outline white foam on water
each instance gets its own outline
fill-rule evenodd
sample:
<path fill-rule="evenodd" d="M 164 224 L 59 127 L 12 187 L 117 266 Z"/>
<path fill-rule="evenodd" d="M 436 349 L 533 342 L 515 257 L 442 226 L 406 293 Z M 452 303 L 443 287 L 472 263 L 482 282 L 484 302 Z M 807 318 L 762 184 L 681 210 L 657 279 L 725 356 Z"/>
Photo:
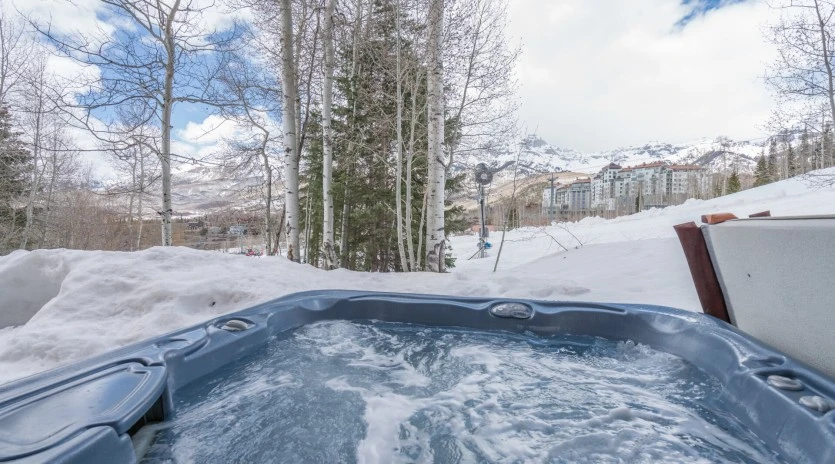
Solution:
<path fill-rule="evenodd" d="M 391 324 L 335 321 L 313 324 L 276 338 L 263 352 L 235 367 L 224 368 L 211 380 L 177 394 L 182 412 L 164 426 L 144 462 L 163 462 L 171 456 L 178 462 L 251 461 L 395 463 L 402 462 L 538 462 L 581 463 L 665 462 L 702 463 L 721 461 L 758 463 L 783 462 L 753 435 L 731 419 L 710 409 L 722 386 L 684 360 L 631 342 L 614 342 L 586 337 L 541 337 Z M 239 446 L 225 449 L 211 445 L 217 441 Z"/>

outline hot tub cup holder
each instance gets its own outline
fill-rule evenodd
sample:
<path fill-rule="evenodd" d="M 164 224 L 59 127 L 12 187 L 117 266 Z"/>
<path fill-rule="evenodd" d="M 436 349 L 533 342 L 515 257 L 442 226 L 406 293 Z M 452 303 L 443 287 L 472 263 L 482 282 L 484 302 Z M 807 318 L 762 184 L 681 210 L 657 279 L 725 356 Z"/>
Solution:
<path fill-rule="evenodd" d="M 767 377 L 767 383 L 771 386 L 778 389 L 790 391 L 799 391 L 804 389 L 804 384 L 800 380 L 785 376 L 773 374 Z"/>
<path fill-rule="evenodd" d="M 771 374 L 766 377 L 767 384 L 773 388 L 784 391 L 801 405 L 810 410 L 825 414 L 835 409 L 835 401 L 820 395 L 814 387 L 809 387 L 800 380 L 787 375 Z M 804 391 L 805 394 L 800 394 L 796 392 Z"/>
<path fill-rule="evenodd" d="M 216 327 L 222 330 L 229 332 L 240 332 L 245 331 L 255 326 L 255 323 L 246 319 L 240 318 L 234 318 L 232 319 L 224 320 L 217 323 Z"/>
<path fill-rule="evenodd" d="M 503 302 L 490 307 L 489 311 L 492 316 L 501 318 L 524 319 L 529 319 L 533 316 L 534 312 L 533 308 L 529 305 L 517 302 Z"/>
<path fill-rule="evenodd" d="M 824 414 L 835 408 L 832 401 L 826 399 L 818 395 L 808 395 L 800 398 L 799 401 L 800 404 L 810 409 Z"/>

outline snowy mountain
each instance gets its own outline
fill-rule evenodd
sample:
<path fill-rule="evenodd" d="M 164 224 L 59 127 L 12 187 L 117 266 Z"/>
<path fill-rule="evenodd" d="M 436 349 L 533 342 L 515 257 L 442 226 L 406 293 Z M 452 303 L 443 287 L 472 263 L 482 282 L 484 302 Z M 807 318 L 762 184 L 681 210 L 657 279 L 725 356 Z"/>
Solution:
<path fill-rule="evenodd" d="M 676 164 L 696 164 L 717 172 L 735 168 L 742 173 L 752 173 L 756 163 L 756 159 L 763 151 L 763 142 L 735 141 L 726 138 L 706 139 L 687 144 L 674 144 L 658 142 L 650 142 L 641 146 L 616 148 L 617 149 L 587 153 L 553 146 L 538 136 L 530 135 L 523 139 L 519 172 L 524 176 L 545 172 L 566 171 L 593 174 L 612 162 L 627 166 L 656 161 L 666 161 Z M 463 170 L 480 162 L 484 162 L 492 166 L 500 166 L 506 162 L 515 160 L 516 154 L 511 152 L 499 153 L 494 152 L 480 157 L 472 155 L 458 160 L 456 164 Z"/>
<path fill-rule="evenodd" d="M 262 180 L 257 174 L 245 169 L 238 169 L 213 165 L 180 165 L 172 175 L 172 199 L 177 210 L 186 214 L 201 214 L 206 212 L 224 208 L 244 209 L 261 203 L 261 190 Z"/>
<path fill-rule="evenodd" d="M 593 174 L 612 162 L 627 166 L 662 160 L 677 164 L 695 164 L 706 167 L 715 172 L 730 171 L 735 165 L 740 173 L 753 173 L 756 161 L 763 148 L 763 144 L 747 141 L 733 141 L 728 139 L 704 140 L 688 144 L 675 144 L 651 142 L 641 146 L 619 148 L 600 152 L 584 153 L 576 150 L 557 147 L 534 135 L 529 135 L 522 140 L 523 151 L 520 156 L 519 178 L 526 179 L 538 175 L 560 171 Z M 225 208 L 246 209 L 260 204 L 262 200 L 260 188 L 262 181 L 256 170 L 238 169 L 211 164 L 183 164 L 176 167 L 172 177 L 172 196 L 176 209 L 186 215 L 194 215 Z M 490 152 L 477 155 L 463 155 L 455 159 L 454 167 L 462 171 L 471 172 L 475 165 L 481 162 L 497 167 L 516 159 L 516 154 L 511 152 Z M 512 169 L 507 169 L 495 178 L 500 183 L 507 182 L 512 176 Z"/>

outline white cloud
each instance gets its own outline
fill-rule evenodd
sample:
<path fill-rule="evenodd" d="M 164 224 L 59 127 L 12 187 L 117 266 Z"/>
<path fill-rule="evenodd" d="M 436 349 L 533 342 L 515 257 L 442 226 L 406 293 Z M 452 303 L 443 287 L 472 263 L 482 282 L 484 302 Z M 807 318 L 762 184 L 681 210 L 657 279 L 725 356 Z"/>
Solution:
<path fill-rule="evenodd" d="M 724 7 L 697 18 L 682 28 L 674 26 L 688 11 L 679 0 L 558 0 L 514 0 L 510 2 L 511 35 L 523 38 L 524 52 L 518 67 L 522 107 L 520 116 L 530 131 L 535 130 L 552 144 L 584 150 L 598 150 L 655 140 L 676 142 L 720 135 L 742 138 L 762 136 L 761 127 L 772 107 L 770 95 L 761 77 L 773 51 L 762 37 L 762 27 L 771 12 L 762 2 L 751 1 Z"/>
<path fill-rule="evenodd" d="M 49 26 L 52 30 L 62 34 L 76 32 L 92 33 L 98 31 L 112 33 L 114 29 L 112 25 L 100 21 L 97 16 L 105 5 L 100 0 L 76 0 L 72 1 L 60 0 L 12 0 L 12 5 L 24 15 L 35 21 L 42 26 Z"/>
<path fill-rule="evenodd" d="M 106 14 L 107 6 L 100 0 L 11 0 L 11 4 L 22 13 L 41 24 L 49 24 L 53 30 L 62 33 L 82 32 L 88 35 L 97 31 L 106 34 L 111 34 L 119 27 L 135 27 L 135 25 L 126 19 Z M 230 28 L 235 20 L 246 20 L 251 18 L 252 12 L 247 8 L 233 8 L 224 3 L 211 0 L 197 0 L 191 3 L 191 8 L 201 10 L 201 28 L 206 31 L 224 30 Z M 117 25 L 114 21 L 121 21 Z"/>
<path fill-rule="evenodd" d="M 183 130 L 178 131 L 178 137 L 184 142 L 196 145 L 204 145 L 217 143 L 223 140 L 233 138 L 240 129 L 234 122 L 218 115 L 208 115 L 202 122 L 189 121 Z"/>
<path fill-rule="evenodd" d="M 259 131 L 249 126 L 224 117 L 219 115 L 209 115 L 199 122 L 192 121 L 188 122 L 184 129 L 176 131 L 176 138 L 173 142 L 174 153 L 198 159 L 208 159 L 230 152 L 230 142 L 240 142 L 253 143 L 261 140 L 262 135 Z M 279 134 L 277 123 L 265 116 L 265 123 L 272 134 Z"/>

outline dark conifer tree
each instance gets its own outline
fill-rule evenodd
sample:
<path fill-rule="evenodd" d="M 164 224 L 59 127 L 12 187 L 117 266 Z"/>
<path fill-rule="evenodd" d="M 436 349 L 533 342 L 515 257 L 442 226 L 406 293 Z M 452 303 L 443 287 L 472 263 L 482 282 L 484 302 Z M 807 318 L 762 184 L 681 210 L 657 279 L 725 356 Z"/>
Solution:
<path fill-rule="evenodd" d="M 31 158 L 31 154 L 20 138 L 21 133 L 14 130 L 12 123 L 12 116 L 7 107 L 0 106 L 0 252 L 7 250 L 16 234 L 23 225 L 25 218 L 23 212 L 18 210 L 17 201 L 27 191 Z"/>
<path fill-rule="evenodd" d="M 779 180 L 779 169 L 776 138 L 772 137 L 769 143 L 769 149 L 767 161 L 768 175 L 771 183 L 772 182 Z"/>
<path fill-rule="evenodd" d="M 741 191 L 741 182 L 737 171 L 735 169 L 728 178 L 727 193 L 730 194 L 735 193 Z"/>
<path fill-rule="evenodd" d="M 784 165 L 785 165 L 785 178 L 789 178 L 794 176 L 798 174 L 798 162 L 797 157 L 793 148 L 791 145 L 790 141 L 786 141 L 785 159 L 786 158 Z"/>
<path fill-rule="evenodd" d="M 755 171 L 755 176 L 754 187 L 765 185 L 771 182 L 768 166 L 765 155 L 761 155 L 758 159 Z"/>

